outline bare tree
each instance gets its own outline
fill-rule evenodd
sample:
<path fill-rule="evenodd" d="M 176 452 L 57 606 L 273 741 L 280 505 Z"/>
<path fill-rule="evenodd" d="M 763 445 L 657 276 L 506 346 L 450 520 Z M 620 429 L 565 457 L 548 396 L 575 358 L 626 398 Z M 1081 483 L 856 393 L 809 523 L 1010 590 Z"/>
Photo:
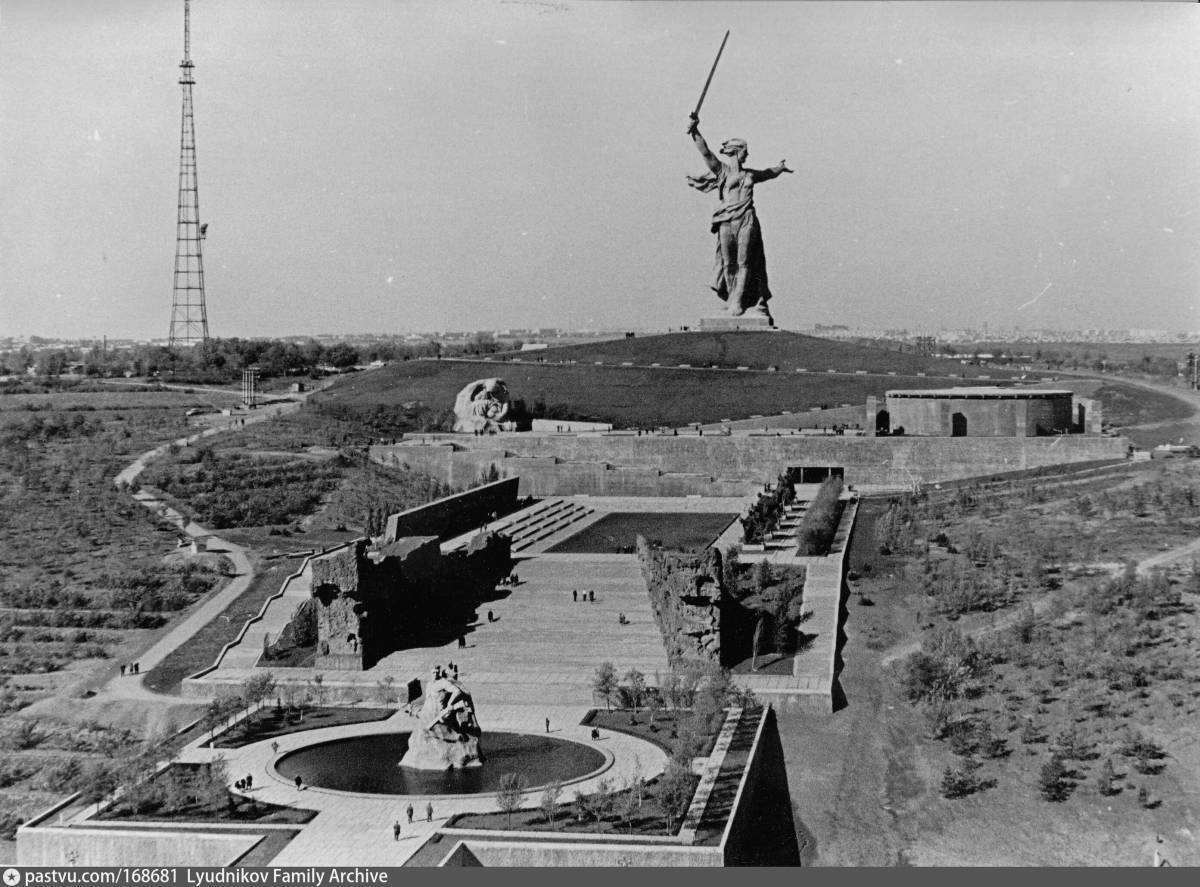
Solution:
<path fill-rule="evenodd" d="M 521 806 L 527 786 L 525 778 L 520 774 L 507 773 L 501 776 L 499 787 L 496 798 L 498 808 L 506 814 L 506 828 L 511 828 L 511 814 Z"/>
<path fill-rule="evenodd" d="M 675 823 L 683 811 L 683 806 L 691 800 L 691 782 L 690 775 L 678 761 L 670 760 L 663 774 L 660 776 L 655 794 L 665 820 L 667 834 L 674 833 Z"/>
<path fill-rule="evenodd" d="M 609 712 L 613 709 L 611 704 L 618 691 L 618 683 L 617 674 L 614 666 L 611 662 L 605 661 L 598 666 L 593 677 L 593 690 L 594 694 L 601 697 L 605 703 Z"/>
<path fill-rule="evenodd" d="M 557 813 L 559 801 L 563 790 L 562 785 L 557 782 L 546 787 L 542 794 L 539 805 L 547 822 L 553 824 Z"/>
<path fill-rule="evenodd" d="M 624 689 L 632 710 L 631 723 L 635 723 L 638 711 L 646 695 L 647 688 L 644 674 L 635 668 L 631 668 L 624 676 Z"/>

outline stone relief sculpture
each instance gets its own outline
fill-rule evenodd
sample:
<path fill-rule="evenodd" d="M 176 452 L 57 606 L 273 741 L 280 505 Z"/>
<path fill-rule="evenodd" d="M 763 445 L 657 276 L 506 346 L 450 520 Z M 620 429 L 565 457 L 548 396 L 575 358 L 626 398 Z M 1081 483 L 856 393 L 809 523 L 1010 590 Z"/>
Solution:
<path fill-rule="evenodd" d="M 457 395 L 454 408 L 455 418 L 454 432 L 485 433 L 500 430 L 515 430 L 515 423 L 506 420 L 510 409 L 509 393 L 503 380 L 495 378 L 476 380 L 464 387 Z"/>

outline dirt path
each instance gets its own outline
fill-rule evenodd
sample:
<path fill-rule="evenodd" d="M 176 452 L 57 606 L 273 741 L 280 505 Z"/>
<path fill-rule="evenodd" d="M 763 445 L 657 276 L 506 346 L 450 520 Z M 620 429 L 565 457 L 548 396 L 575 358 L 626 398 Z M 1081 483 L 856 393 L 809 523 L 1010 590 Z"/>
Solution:
<path fill-rule="evenodd" d="M 203 602 L 135 658 L 139 666 L 139 676 L 118 676 L 109 680 L 97 693 L 96 700 L 100 702 L 119 699 L 178 704 L 178 696 L 157 693 L 145 687 L 142 677 L 176 649 L 186 642 L 246 591 L 255 576 L 247 549 L 215 535 L 213 531 L 186 518 L 150 492 L 140 490 L 132 497 L 145 507 L 175 525 L 184 534 L 192 538 L 206 537 L 206 547 L 210 552 L 224 554 L 234 565 L 234 576 L 226 586 Z M 164 455 L 171 445 L 187 446 L 227 430 L 215 427 L 145 452 L 116 476 L 116 485 L 132 484 L 151 461 Z M 284 412 L 293 412 L 299 405 L 290 405 L 290 409 L 281 409 L 245 416 L 245 423 L 255 424 L 274 418 Z"/>
<path fill-rule="evenodd" d="M 1200 538 L 1184 545 L 1154 555 L 1138 563 L 1137 569 L 1138 575 L 1145 576 L 1155 569 L 1160 568 L 1181 560 L 1200 557 Z"/>
<path fill-rule="evenodd" d="M 961 632 L 964 636 L 975 639 L 1012 627 L 1021 616 L 1020 609 L 1015 609 L 986 623 L 969 626 Z M 881 667 L 886 668 L 894 662 L 908 657 L 921 650 L 921 640 L 915 640 L 892 646 L 885 651 L 878 662 Z M 1051 604 L 1050 595 L 1044 595 L 1033 602 L 1034 615 L 1041 615 L 1048 610 Z"/>

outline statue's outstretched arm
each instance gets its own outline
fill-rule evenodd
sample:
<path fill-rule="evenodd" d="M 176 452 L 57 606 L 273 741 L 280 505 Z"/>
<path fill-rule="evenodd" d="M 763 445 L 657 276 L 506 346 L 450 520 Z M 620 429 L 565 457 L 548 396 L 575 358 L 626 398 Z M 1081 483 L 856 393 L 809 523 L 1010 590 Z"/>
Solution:
<path fill-rule="evenodd" d="M 721 166 L 720 160 L 712 153 L 698 128 L 698 116 L 694 113 L 690 115 L 689 122 L 688 134 L 692 136 L 693 141 L 711 172 L 719 173 Z"/>
<path fill-rule="evenodd" d="M 752 170 L 753 180 L 756 182 L 768 181 L 777 177 L 783 173 L 793 173 L 794 171 L 787 167 L 787 161 L 782 159 L 778 165 L 765 170 Z"/>

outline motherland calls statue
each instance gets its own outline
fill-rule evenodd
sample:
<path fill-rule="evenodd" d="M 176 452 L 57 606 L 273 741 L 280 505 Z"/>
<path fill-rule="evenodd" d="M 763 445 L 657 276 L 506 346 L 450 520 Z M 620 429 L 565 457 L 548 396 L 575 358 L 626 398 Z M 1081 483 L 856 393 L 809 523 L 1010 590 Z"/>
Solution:
<path fill-rule="evenodd" d="M 465 386 L 457 395 L 454 408 L 455 418 L 454 432 L 487 433 L 502 430 L 515 430 L 515 424 L 506 420 L 510 409 L 509 393 L 503 380 L 492 378 L 475 381 Z"/>
<path fill-rule="evenodd" d="M 727 313 L 736 317 L 750 312 L 771 319 L 767 303 L 770 299 L 762 234 L 753 203 L 754 183 L 771 180 L 783 173 L 791 173 L 784 160 L 770 169 L 757 170 L 744 167 L 748 154 L 747 142 L 737 138 L 726 140 L 719 153 L 728 159 L 724 162 L 712 153 L 700 132 L 698 114 L 691 113 L 688 131 L 710 171 L 701 177 L 687 177 L 691 186 L 704 192 L 717 191 L 721 203 L 712 220 L 711 231 L 717 235 L 714 280 L 712 288 L 727 305 Z"/>
<path fill-rule="evenodd" d="M 481 766 L 484 760 L 480 744 L 481 732 L 475 713 L 472 698 L 459 683 L 447 677 L 435 677 L 426 685 L 423 705 L 417 715 L 419 726 L 410 733 L 407 750 L 398 766 L 439 771 Z"/>

